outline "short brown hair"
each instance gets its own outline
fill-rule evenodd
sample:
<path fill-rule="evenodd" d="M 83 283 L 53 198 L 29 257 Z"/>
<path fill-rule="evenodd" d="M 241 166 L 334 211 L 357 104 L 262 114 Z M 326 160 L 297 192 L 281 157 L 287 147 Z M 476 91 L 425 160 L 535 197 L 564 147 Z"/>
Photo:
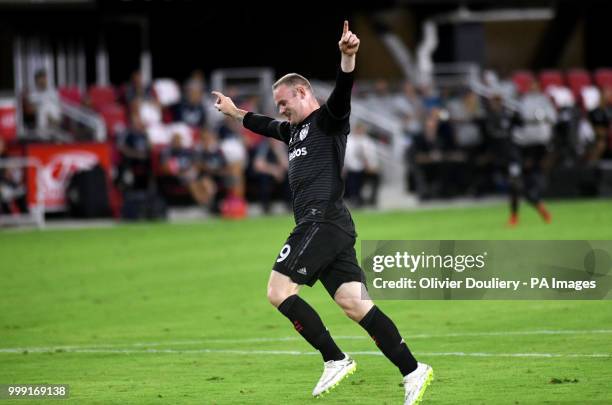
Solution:
<path fill-rule="evenodd" d="M 312 87 L 310 83 L 306 78 L 299 74 L 295 73 L 290 73 L 285 75 L 276 81 L 272 86 L 273 90 L 277 89 L 281 85 L 286 85 L 292 87 L 298 85 L 302 85 L 312 92 Z"/>

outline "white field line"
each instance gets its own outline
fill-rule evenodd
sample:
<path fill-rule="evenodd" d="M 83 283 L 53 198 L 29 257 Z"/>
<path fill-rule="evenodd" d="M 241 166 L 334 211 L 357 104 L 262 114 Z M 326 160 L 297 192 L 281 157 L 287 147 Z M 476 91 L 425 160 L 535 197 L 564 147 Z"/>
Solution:
<path fill-rule="evenodd" d="M 44 352 L 86 350 L 99 350 L 117 348 L 146 348 L 164 346 L 199 345 L 204 344 L 256 343 L 296 341 L 300 341 L 304 339 L 299 336 L 292 336 L 290 337 L 271 337 L 249 338 L 209 339 L 183 340 L 159 342 L 148 342 L 96 344 L 70 345 L 63 345 L 43 347 L 0 348 L 0 353 L 11 353 L 27 351 L 30 352 Z M 579 335 L 612 334 L 612 329 L 599 329 L 597 330 L 543 330 L 519 331 L 478 332 L 404 335 L 405 340 L 420 339 L 463 337 L 511 336 L 534 335 Z M 369 340 L 370 338 L 366 336 L 334 336 L 334 340 Z"/>
<path fill-rule="evenodd" d="M 318 355 L 321 353 L 312 351 L 308 352 L 298 351 L 266 350 L 243 350 L 221 349 L 188 349 L 184 350 L 176 349 L 68 349 L 61 351 L 68 353 L 101 354 L 204 354 L 212 353 L 217 354 L 252 355 L 280 355 L 303 356 Z M 416 352 L 415 354 L 421 356 L 447 356 L 470 357 L 516 357 L 520 358 L 524 357 L 533 358 L 612 358 L 612 353 L 572 353 L 568 354 L 562 353 L 497 353 L 475 352 Z M 380 356 L 383 354 L 379 351 L 353 351 L 348 353 L 354 355 L 369 355 Z M 3 353 L 23 353 L 18 349 L 1 349 Z M 30 351 L 34 353 L 48 353 L 53 351 L 45 350 L 41 350 L 40 348 Z"/>

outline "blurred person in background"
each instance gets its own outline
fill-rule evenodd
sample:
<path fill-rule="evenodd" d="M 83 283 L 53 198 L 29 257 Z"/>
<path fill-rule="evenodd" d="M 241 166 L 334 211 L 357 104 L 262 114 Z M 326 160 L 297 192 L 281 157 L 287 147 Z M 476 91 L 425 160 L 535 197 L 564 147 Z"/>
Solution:
<path fill-rule="evenodd" d="M 184 89 L 185 93 L 185 97 L 177 106 L 175 112 L 175 120 L 183 122 L 193 128 L 203 128 L 206 124 L 206 112 L 204 106 L 204 101 L 203 97 L 204 91 L 202 83 L 196 80 L 189 80 L 186 84 Z"/>
<path fill-rule="evenodd" d="M 141 72 L 138 70 L 133 72 L 130 81 L 127 85 L 125 91 L 125 98 L 130 114 L 134 113 L 138 113 L 145 127 L 161 123 L 162 121 L 162 107 L 158 100 L 152 85 L 145 83 Z"/>
<path fill-rule="evenodd" d="M 551 144 L 551 148 L 550 167 L 571 167 L 575 165 L 578 157 L 579 139 L 579 134 L 581 118 L 581 114 L 579 109 L 575 104 L 574 97 L 570 89 L 562 87 L 550 86 L 548 91 L 557 109 L 557 120 L 553 127 L 553 136 Z"/>
<path fill-rule="evenodd" d="M 449 113 L 450 123 L 453 129 L 453 137 L 457 147 L 465 154 L 465 164 L 455 166 L 455 176 L 461 184 L 459 188 L 462 192 L 464 187 L 476 197 L 482 193 L 481 185 L 486 175 L 483 164 L 478 158 L 482 155 L 484 115 L 485 112 L 479 97 L 475 92 L 469 89 L 464 89 L 458 95 L 447 102 L 447 106 Z"/>
<path fill-rule="evenodd" d="M 214 212 L 218 212 L 217 201 L 217 196 L 220 190 L 230 190 L 235 182 L 230 173 L 228 173 L 227 162 L 220 148 L 216 133 L 204 127 L 200 132 L 200 136 L 194 147 L 195 165 L 197 169 L 199 182 L 202 188 L 206 192 L 208 202 L 206 203 Z"/>
<path fill-rule="evenodd" d="M 37 131 L 45 131 L 55 129 L 59 129 L 61 116 L 61 107 L 59 95 L 56 89 L 51 87 L 48 82 L 47 72 L 42 69 L 35 72 L 35 87 L 27 94 L 26 101 L 24 108 L 24 115 L 34 117 L 35 127 Z"/>
<path fill-rule="evenodd" d="M 389 82 L 384 79 L 378 79 L 374 82 L 372 90 L 365 98 L 365 102 L 370 110 L 377 111 L 382 114 L 395 114 L 394 105 L 394 96 L 391 92 Z"/>
<path fill-rule="evenodd" d="M 347 138 L 347 142 L 344 168 L 346 173 L 346 189 L 345 198 L 350 201 L 357 207 L 359 207 L 365 204 L 374 206 L 377 204 L 378 190 L 380 180 L 378 154 L 376 143 L 367 132 L 367 126 L 362 122 L 358 122 L 351 133 Z M 364 196 L 364 190 L 368 192 L 367 196 Z"/>
<path fill-rule="evenodd" d="M 138 113 L 132 113 L 130 119 L 130 124 L 126 131 L 120 134 L 117 138 L 117 147 L 119 152 L 120 158 L 118 177 L 120 188 L 132 190 L 138 190 L 143 191 L 148 190 L 151 184 L 151 146 L 143 123 Z"/>
<path fill-rule="evenodd" d="M 424 114 L 425 116 L 424 104 L 411 81 L 406 80 L 402 85 L 402 91 L 394 99 L 394 108 L 396 115 L 398 115 L 402 121 L 405 135 L 408 145 L 415 136 L 422 132 L 423 128 Z"/>
<path fill-rule="evenodd" d="M 28 212 L 28 206 L 26 198 L 26 188 L 24 180 L 23 168 L 0 165 L 0 214 L 15 214 Z M 0 163 L 7 163 L 9 156 L 7 152 L 5 140 L 0 135 Z"/>
<path fill-rule="evenodd" d="M 263 142 L 266 138 L 249 130 L 249 129 L 242 127 L 241 130 L 241 134 L 244 141 L 245 147 L 247 148 L 249 156 L 253 156 L 259 144 L 259 143 Z M 257 95 L 250 95 L 245 98 L 243 102 L 239 104 L 239 108 L 250 111 L 260 110 L 260 97 Z"/>
<path fill-rule="evenodd" d="M 160 161 L 163 174 L 169 177 L 174 178 L 182 185 L 188 188 L 191 195 L 195 202 L 199 205 L 205 206 L 209 204 L 217 189 L 209 176 L 202 176 L 197 167 L 196 156 L 193 150 L 183 146 L 183 140 L 181 135 L 177 133 L 171 136 L 171 143 L 161 152 Z"/>
<path fill-rule="evenodd" d="M 557 120 L 557 112 L 549 97 L 540 91 L 540 87 L 537 81 L 533 81 L 530 90 L 522 96 L 519 103 L 520 115 L 520 126 L 516 127 L 514 133 L 515 141 L 520 145 L 547 145 L 550 141 L 553 134 L 553 127 Z"/>
<path fill-rule="evenodd" d="M 557 119 L 556 110 L 547 96 L 540 92 L 539 85 L 535 80 L 530 91 L 524 95 L 520 102 L 520 109 L 517 124 L 513 129 L 513 143 L 517 145 L 516 153 L 509 167 L 510 181 L 510 218 L 508 222 L 508 226 L 516 226 L 519 221 L 519 209 L 521 195 L 536 209 L 543 220 L 547 223 L 551 222 L 552 218 L 542 199 L 542 194 L 545 180 L 544 167 L 553 130 L 553 126 Z"/>
<path fill-rule="evenodd" d="M 457 191 L 458 183 L 456 175 L 455 165 L 465 162 L 465 156 L 456 146 L 453 136 L 452 128 L 448 122 L 447 113 L 443 110 L 433 108 L 429 113 L 425 121 L 423 132 L 414 138 L 413 142 L 408 152 L 408 156 L 410 183 L 414 185 L 414 190 L 418 195 L 420 199 L 426 199 L 453 196 Z"/>
<path fill-rule="evenodd" d="M 287 174 L 289 166 L 287 155 L 287 149 L 284 143 L 273 139 L 264 138 L 256 147 L 253 162 L 253 170 L 257 186 L 257 193 L 258 199 L 262 206 L 264 212 L 269 214 L 271 207 L 271 199 L 274 191 L 280 192 L 281 196 L 288 205 L 290 201 L 290 194 Z"/>
<path fill-rule="evenodd" d="M 492 184 L 491 187 L 495 190 L 502 190 L 507 193 L 509 185 L 509 166 L 511 162 L 517 160 L 518 147 L 512 142 L 512 132 L 517 120 L 517 114 L 504 105 L 502 94 L 498 92 L 492 95 L 485 105 L 486 111 L 484 123 L 484 139 L 483 154 L 479 158 L 479 164 L 484 168 L 486 179 L 478 179 L 483 182 L 481 188 L 487 188 L 489 180 Z"/>
<path fill-rule="evenodd" d="M 612 138 L 611 134 L 612 112 L 612 88 L 605 88 L 601 94 L 597 107 L 588 112 L 588 119 L 594 131 L 594 136 L 591 142 L 586 145 L 586 149 L 584 155 L 584 160 L 588 163 L 595 163 L 604 158 L 612 158 L 612 152 L 611 148 Z"/>
<path fill-rule="evenodd" d="M 128 105 L 130 105 L 136 100 L 155 102 L 158 100 L 156 96 L 152 85 L 144 83 L 144 80 L 140 71 L 141 70 L 137 70 L 132 73 L 129 83 L 126 85 L 125 92 L 125 100 Z"/>
<path fill-rule="evenodd" d="M 230 117 L 225 117 L 218 129 L 217 133 L 219 134 L 220 147 L 226 159 L 228 166 L 228 170 L 236 182 L 232 188 L 228 197 L 236 201 L 236 203 L 244 201 L 245 189 L 244 173 L 248 162 L 248 156 L 242 135 L 242 131 L 239 124 Z"/>

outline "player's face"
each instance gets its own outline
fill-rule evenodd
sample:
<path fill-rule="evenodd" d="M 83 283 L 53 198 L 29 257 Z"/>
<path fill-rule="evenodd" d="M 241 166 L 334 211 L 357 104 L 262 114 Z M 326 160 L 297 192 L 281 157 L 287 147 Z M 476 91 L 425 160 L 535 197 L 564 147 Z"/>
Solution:
<path fill-rule="evenodd" d="M 292 124 L 296 124 L 302 121 L 302 101 L 298 93 L 295 88 L 283 84 L 276 88 L 273 93 L 274 102 L 278 109 L 280 115 L 284 116 Z"/>

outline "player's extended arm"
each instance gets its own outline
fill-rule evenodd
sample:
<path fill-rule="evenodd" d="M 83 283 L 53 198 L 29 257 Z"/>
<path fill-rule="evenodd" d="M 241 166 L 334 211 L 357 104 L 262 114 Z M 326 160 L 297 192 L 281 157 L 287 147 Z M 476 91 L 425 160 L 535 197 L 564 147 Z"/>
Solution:
<path fill-rule="evenodd" d="M 254 132 L 267 137 L 271 137 L 286 142 L 288 135 L 290 123 L 286 122 L 282 122 L 266 116 L 250 112 L 237 108 L 230 98 L 217 91 L 211 93 L 216 96 L 217 100 L 214 105 L 222 113 L 233 118 L 242 123 L 244 127 Z"/>
<path fill-rule="evenodd" d="M 341 58 L 340 69 L 337 75 L 336 84 L 330 96 L 327 101 L 327 105 L 331 115 L 337 118 L 344 118 L 350 111 L 350 101 L 353 82 L 353 72 L 355 68 L 356 60 L 356 56 L 360 43 L 359 38 L 349 30 L 349 26 L 348 21 L 344 21 L 343 33 L 338 44 L 341 54 Z"/>

